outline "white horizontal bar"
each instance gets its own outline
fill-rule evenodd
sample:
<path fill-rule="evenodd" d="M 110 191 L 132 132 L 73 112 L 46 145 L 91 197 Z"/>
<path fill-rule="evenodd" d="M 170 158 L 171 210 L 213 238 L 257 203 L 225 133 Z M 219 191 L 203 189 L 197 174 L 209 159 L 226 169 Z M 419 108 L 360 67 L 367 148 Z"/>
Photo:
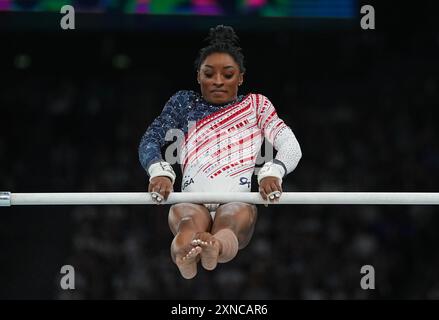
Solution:
<path fill-rule="evenodd" d="M 337 205 L 439 205 L 439 193 L 417 193 L 407 192 L 403 193 L 389 192 L 284 192 L 279 200 L 278 204 L 305 204 L 326 205 L 330 204 Z M 1 193 L 0 205 L 6 206 L 25 205 L 140 205 L 155 204 L 151 198 L 151 194 L 143 192 L 109 193 L 8 193 Z M 259 204 L 266 204 L 267 202 L 262 199 L 259 193 L 255 192 L 218 193 L 190 192 L 173 192 L 164 204 L 170 204 L 187 202 L 194 203 L 217 203 L 240 202 Z"/>

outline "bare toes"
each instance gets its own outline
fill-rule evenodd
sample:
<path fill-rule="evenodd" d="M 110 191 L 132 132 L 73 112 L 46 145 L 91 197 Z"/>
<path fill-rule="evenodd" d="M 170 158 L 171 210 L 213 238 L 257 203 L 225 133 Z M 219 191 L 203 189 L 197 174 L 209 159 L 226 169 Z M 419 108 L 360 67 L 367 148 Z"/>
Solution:
<path fill-rule="evenodd" d="M 215 269 L 217 265 L 220 248 L 220 244 L 218 240 L 217 240 L 212 236 L 207 240 L 197 239 L 193 239 L 192 244 L 202 248 L 201 254 L 201 263 L 203 267 L 207 270 L 211 270 Z"/>
<path fill-rule="evenodd" d="M 197 259 L 203 248 L 199 247 L 199 246 L 191 248 L 187 253 L 181 255 L 177 254 L 176 257 L 176 262 L 178 269 L 179 267 L 180 272 L 185 279 L 190 279 L 194 277 L 197 273 Z"/>

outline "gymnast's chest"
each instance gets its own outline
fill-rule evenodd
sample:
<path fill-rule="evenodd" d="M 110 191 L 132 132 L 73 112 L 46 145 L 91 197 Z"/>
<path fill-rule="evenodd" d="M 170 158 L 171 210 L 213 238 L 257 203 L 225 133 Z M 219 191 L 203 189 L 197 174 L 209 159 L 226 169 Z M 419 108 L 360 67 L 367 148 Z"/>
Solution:
<path fill-rule="evenodd" d="M 256 123 L 256 116 L 251 108 L 247 107 L 231 108 L 226 109 L 216 108 L 211 109 L 207 108 L 199 108 L 191 110 L 187 113 L 188 129 L 188 140 L 196 145 L 203 144 L 214 141 L 218 142 L 223 141 L 229 144 L 236 142 L 242 143 L 248 140 L 252 140 L 258 136 L 260 131 Z"/>

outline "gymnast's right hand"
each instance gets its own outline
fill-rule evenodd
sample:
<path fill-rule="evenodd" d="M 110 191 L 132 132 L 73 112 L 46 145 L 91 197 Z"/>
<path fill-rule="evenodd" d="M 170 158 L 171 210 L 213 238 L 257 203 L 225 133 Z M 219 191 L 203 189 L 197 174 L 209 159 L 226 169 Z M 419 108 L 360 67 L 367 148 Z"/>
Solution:
<path fill-rule="evenodd" d="M 167 200 L 169 195 L 173 190 L 173 185 L 172 181 L 169 177 L 165 176 L 158 176 L 150 179 L 150 183 L 148 187 L 148 192 L 150 192 L 152 197 L 153 201 L 159 204 L 164 200 L 166 201 Z"/>
<path fill-rule="evenodd" d="M 175 181 L 176 176 L 170 164 L 164 161 L 160 161 L 154 163 L 149 166 L 148 171 L 150 178 L 149 180 L 150 182 L 148 189 L 151 194 L 153 201 L 159 204 L 164 200 L 166 201 L 169 195 L 173 190 L 173 185 Z"/>

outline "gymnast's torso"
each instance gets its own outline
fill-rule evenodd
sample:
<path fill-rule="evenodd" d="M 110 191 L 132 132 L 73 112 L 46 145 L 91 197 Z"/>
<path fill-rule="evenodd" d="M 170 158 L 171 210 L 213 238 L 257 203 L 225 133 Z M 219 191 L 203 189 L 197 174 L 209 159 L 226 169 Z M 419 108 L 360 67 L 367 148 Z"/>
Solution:
<path fill-rule="evenodd" d="M 170 129 L 179 129 L 182 133 L 181 139 L 177 140 L 177 156 L 182 172 L 181 192 L 248 192 L 251 188 L 251 178 L 255 167 L 257 156 L 265 136 L 272 143 L 283 130 L 289 129 L 279 117 L 270 101 L 264 96 L 260 94 L 239 95 L 235 100 L 223 105 L 212 104 L 203 99 L 199 94 L 193 91 L 179 91 L 170 98 L 159 117 L 154 120 L 142 138 L 139 148 L 140 161 L 146 170 L 151 164 L 162 160 L 162 148 L 166 143 L 165 136 Z"/>

